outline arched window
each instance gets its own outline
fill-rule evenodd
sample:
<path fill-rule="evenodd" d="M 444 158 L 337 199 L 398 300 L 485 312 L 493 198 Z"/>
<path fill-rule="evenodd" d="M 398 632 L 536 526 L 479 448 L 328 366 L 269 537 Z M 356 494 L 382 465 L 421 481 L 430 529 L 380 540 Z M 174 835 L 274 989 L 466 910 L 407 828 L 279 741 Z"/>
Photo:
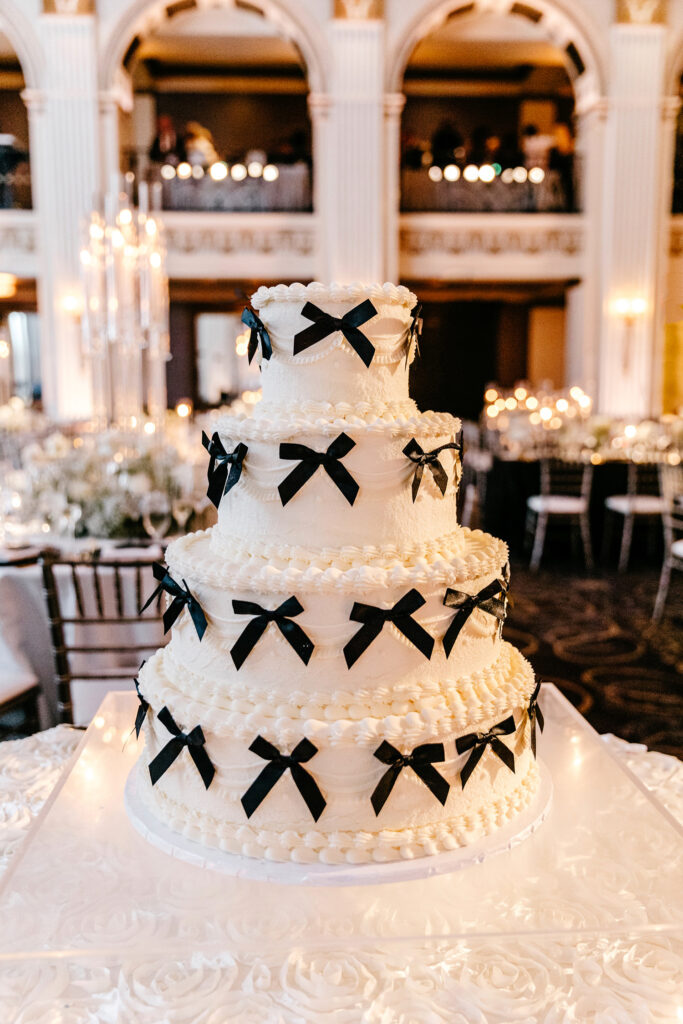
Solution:
<path fill-rule="evenodd" d="M 312 203 L 312 152 L 306 67 L 296 44 L 255 5 L 239 0 L 233 5 L 200 8 L 191 0 L 168 5 L 163 21 L 147 35 L 135 35 L 123 60 L 133 88 L 132 110 L 120 118 L 121 169 L 138 179 L 158 184 L 165 209 L 227 211 L 310 211 Z"/>
<path fill-rule="evenodd" d="M 514 2 L 508 12 L 479 11 L 473 2 L 452 11 L 443 24 L 422 36 L 412 50 L 404 71 L 403 86 L 406 102 L 403 114 L 401 148 L 401 206 L 404 211 L 533 212 L 574 212 L 580 207 L 579 164 L 574 152 L 574 80 L 585 72 L 583 61 L 574 43 L 561 47 L 548 39 L 542 12 L 529 5 Z"/>

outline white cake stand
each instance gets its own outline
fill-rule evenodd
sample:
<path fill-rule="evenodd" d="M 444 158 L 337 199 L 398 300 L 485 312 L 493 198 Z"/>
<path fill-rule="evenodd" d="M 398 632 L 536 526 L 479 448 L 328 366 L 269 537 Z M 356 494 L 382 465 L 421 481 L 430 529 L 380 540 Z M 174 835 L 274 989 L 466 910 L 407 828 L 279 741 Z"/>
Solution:
<path fill-rule="evenodd" d="M 139 796 L 137 782 L 140 761 L 131 770 L 125 785 L 124 801 L 129 818 L 137 831 L 150 843 L 168 855 L 198 867 L 211 869 L 241 878 L 295 885 L 346 886 L 379 884 L 426 878 L 467 868 L 512 849 L 534 834 L 550 813 L 553 787 L 550 772 L 543 763 L 539 762 L 540 785 L 530 805 L 508 823 L 491 834 L 465 847 L 432 856 L 383 863 L 343 864 L 303 864 L 262 860 L 238 855 L 204 846 L 173 831 L 155 818 Z"/>

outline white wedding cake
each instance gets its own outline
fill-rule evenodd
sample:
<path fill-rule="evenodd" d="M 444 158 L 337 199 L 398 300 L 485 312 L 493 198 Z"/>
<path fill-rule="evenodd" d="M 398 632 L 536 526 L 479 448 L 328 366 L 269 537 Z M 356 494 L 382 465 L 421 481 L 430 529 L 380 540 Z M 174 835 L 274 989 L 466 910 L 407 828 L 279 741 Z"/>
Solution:
<path fill-rule="evenodd" d="M 205 445 L 209 452 L 209 495 L 218 507 L 217 526 L 173 541 L 156 576 L 169 601 L 166 616 L 173 637 L 140 669 L 137 729 L 145 734 L 138 794 L 158 820 L 200 843 L 246 856 L 303 862 L 355 863 L 420 857 L 463 846 L 501 826 L 529 804 L 537 788 L 536 725 L 543 726 L 532 669 L 520 653 L 501 638 L 509 581 L 506 546 L 498 539 L 457 525 L 456 498 L 461 469 L 458 420 L 446 413 L 420 412 L 408 394 L 409 364 L 415 356 L 421 323 L 415 294 L 392 285 L 312 285 L 259 288 L 243 318 L 250 328 L 250 353 L 261 361 L 263 399 L 252 416 L 226 416 Z"/>

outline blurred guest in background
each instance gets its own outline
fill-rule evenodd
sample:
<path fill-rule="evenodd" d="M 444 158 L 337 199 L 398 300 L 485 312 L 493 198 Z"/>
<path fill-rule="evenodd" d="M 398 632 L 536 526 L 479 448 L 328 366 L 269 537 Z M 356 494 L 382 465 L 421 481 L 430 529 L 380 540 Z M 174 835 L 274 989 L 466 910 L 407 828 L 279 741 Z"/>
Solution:
<path fill-rule="evenodd" d="M 185 130 L 184 145 L 187 162 L 194 166 L 199 166 L 206 168 L 219 160 L 211 132 L 197 121 L 189 121 L 186 126 Z"/>
<path fill-rule="evenodd" d="M 431 142 L 433 161 L 434 165 L 442 167 L 453 162 L 457 159 L 455 151 L 463 148 L 463 138 L 461 134 L 452 122 L 444 120 L 434 133 Z"/>
<path fill-rule="evenodd" d="M 150 148 L 149 155 L 150 160 L 156 163 L 170 163 L 174 165 L 185 160 L 185 150 L 183 144 L 176 131 L 173 119 L 169 114 L 160 114 L 157 120 L 157 134 Z"/>
<path fill-rule="evenodd" d="M 550 170 L 557 172 L 563 196 L 560 208 L 569 211 L 575 210 L 574 171 L 574 141 L 570 127 L 566 122 L 558 122 L 555 127 L 555 142 L 548 155 L 548 165 Z"/>
<path fill-rule="evenodd" d="M 555 141 L 552 135 L 540 133 L 536 125 L 528 124 L 524 127 L 522 134 L 522 149 L 524 156 L 524 165 L 528 168 L 539 167 L 547 171 L 548 165 L 549 152 Z"/>
<path fill-rule="evenodd" d="M 12 177 L 15 169 L 19 164 L 28 160 L 28 153 L 18 147 L 15 135 L 0 132 L 0 208 L 12 208 L 14 204 L 14 190 Z"/>

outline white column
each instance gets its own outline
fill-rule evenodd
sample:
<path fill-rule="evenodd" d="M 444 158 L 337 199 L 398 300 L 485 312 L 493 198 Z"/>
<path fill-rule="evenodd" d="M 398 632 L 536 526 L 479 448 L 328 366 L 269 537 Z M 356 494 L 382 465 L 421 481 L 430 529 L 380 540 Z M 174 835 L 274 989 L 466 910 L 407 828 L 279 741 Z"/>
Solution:
<path fill-rule="evenodd" d="M 308 105 L 312 128 L 313 209 L 316 226 L 316 251 L 314 276 L 319 280 L 324 282 L 332 280 L 327 234 L 326 199 L 329 194 L 330 158 L 329 145 L 329 122 L 330 98 L 326 94 L 310 93 L 308 99 Z"/>
<path fill-rule="evenodd" d="M 27 96 L 31 123 L 32 156 L 34 148 L 38 159 L 32 165 L 35 203 L 38 211 L 39 239 L 42 373 L 45 405 L 49 413 L 58 418 L 74 418 L 89 415 L 91 404 L 89 375 L 81 353 L 80 325 L 77 313 L 67 307 L 81 297 L 79 257 L 82 219 L 90 210 L 94 193 L 98 186 L 98 146 L 95 20 L 90 16 L 43 15 L 40 19 L 40 29 L 47 61 L 44 94 L 37 99 Z"/>
<path fill-rule="evenodd" d="M 604 155 L 604 137 L 607 108 L 606 101 L 598 96 L 592 96 L 577 103 L 577 142 L 576 147 L 577 177 L 577 195 L 584 226 L 584 243 L 583 274 L 580 282 L 567 290 L 565 384 L 579 384 L 590 396 L 595 396 L 597 387 L 599 344 L 602 320 L 601 277 L 602 246 L 601 223 Z"/>
<path fill-rule="evenodd" d="M 375 20 L 336 19 L 331 22 L 331 41 L 334 54 L 329 129 L 329 173 L 326 177 L 323 215 L 327 221 L 327 245 L 330 278 L 341 282 L 362 281 L 366 282 L 383 281 L 385 276 L 383 151 L 384 147 L 383 101 L 384 24 Z"/>
<path fill-rule="evenodd" d="M 653 412 L 656 355 L 659 350 L 656 334 L 660 321 L 657 309 L 662 251 L 661 163 L 663 154 L 662 114 L 661 109 L 663 72 L 665 64 L 665 26 L 656 25 L 617 24 L 610 29 L 612 71 L 604 148 L 602 299 L 602 326 L 599 365 L 598 408 L 603 413 L 639 417 Z M 629 319 L 618 311 L 620 302 L 635 301 L 644 308 Z"/>
<path fill-rule="evenodd" d="M 400 271 L 400 203 L 401 181 L 400 154 L 401 120 L 405 99 L 404 94 L 387 94 L 384 99 L 385 131 L 385 158 L 384 173 L 385 191 L 384 195 L 385 211 L 385 272 L 386 280 L 398 283 Z"/>

